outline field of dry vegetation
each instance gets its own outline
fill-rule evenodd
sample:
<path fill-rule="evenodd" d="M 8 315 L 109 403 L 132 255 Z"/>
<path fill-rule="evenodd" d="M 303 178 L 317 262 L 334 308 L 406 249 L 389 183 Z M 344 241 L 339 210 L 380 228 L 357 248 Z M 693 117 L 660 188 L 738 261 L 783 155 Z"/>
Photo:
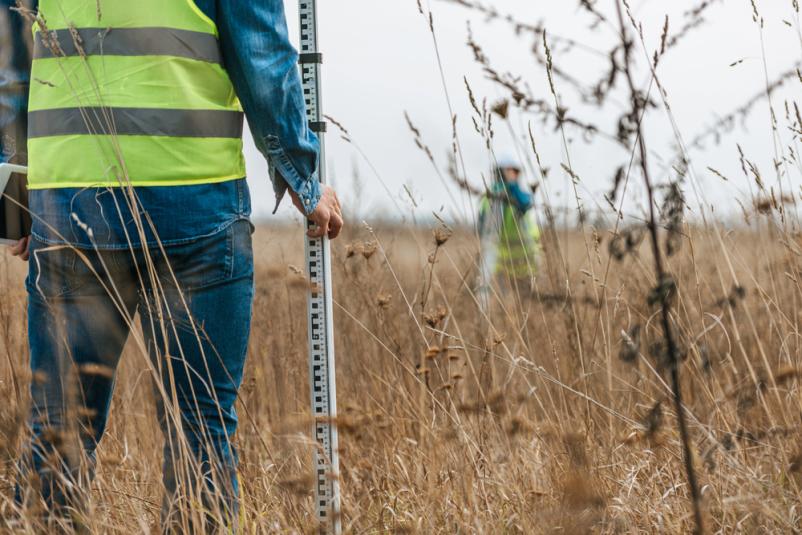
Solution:
<path fill-rule="evenodd" d="M 438 247 L 448 234 L 385 228 L 354 230 L 334 247 L 337 365 L 344 524 L 351 532 L 482 533 L 679 533 L 691 530 L 688 496 L 656 306 L 647 302 L 654 283 L 647 247 L 635 245 L 621 262 L 610 257 L 611 231 L 555 231 L 545 243 L 548 253 L 533 297 L 502 288 L 487 317 L 482 317 L 470 289 L 478 243 L 460 230 Z M 707 524 L 711 532 L 792 532 L 800 529 L 800 393 L 801 242 L 767 225 L 735 231 L 686 227 L 683 248 L 669 263 L 678 283 L 673 319 L 681 349 L 686 411 Z M 248 369 L 239 407 L 243 532 L 306 531 L 314 526 L 310 493 L 312 488 L 305 322 L 306 283 L 295 266 L 301 266 L 300 230 L 261 228 L 256 235 L 258 293 Z M 153 414 L 153 394 L 145 357 L 129 346 L 120 371 L 109 430 L 100 447 L 98 474 L 93 484 L 90 523 L 93 532 L 140 532 L 158 525 L 161 484 L 161 434 Z M 2 460 L 0 513 L 11 521 L 14 463 L 25 403 L 14 390 L 27 384 L 22 264 L 3 258 L 0 297 L 0 347 L 4 360 L 0 375 Z"/>
<path fill-rule="evenodd" d="M 521 77 L 498 70 L 472 33 L 467 44 L 482 73 L 504 96 L 485 100 L 465 78 L 465 94 L 476 133 L 490 149 L 497 129 L 509 128 L 534 185 L 544 246 L 533 285 L 498 279 L 486 307 L 474 293 L 479 240 L 469 224 L 444 221 L 415 226 L 354 222 L 333 245 L 334 302 L 343 526 L 348 533 L 802 533 L 802 233 L 799 219 L 802 119 L 797 99 L 802 81 L 798 51 L 789 56 L 789 70 L 756 84 L 757 95 L 693 139 L 678 130 L 661 73 L 662 59 L 704 24 L 706 16 L 725 1 L 696 1 L 680 20 L 659 25 L 658 35 L 647 35 L 627 2 L 578 1 L 583 28 L 612 30 L 609 48 L 601 52 L 602 77 L 590 80 L 564 70 L 559 60 L 583 46 L 571 36 L 550 36 L 543 25 L 525 24 L 492 8 L 492 2 L 448 0 L 495 23 L 510 25 L 533 55 L 545 81 L 535 89 Z M 255 232 L 256 298 L 246 377 L 238 403 L 242 533 L 315 533 L 308 383 L 306 298 L 309 284 L 304 275 L 300 227 L 262 226 Z M 118 375 L 109 428 L 98 450 L 98 466 L 87 511 L 79 520 L 89 533 L 159 533 L 160 525 L 162 435 L 154 415 L 153 371 L 138 345 L 129 342 Z M 23 264 L 0 252 L 0 532 L 37 533 L 48 530 L 37 507 L 21 510 L 13 501 L 20 447 L 26 436 L 28 368 Z M 703 204 L 685 199 L 707 163 L 692 161 L 691 152 L 726 135 L 761 104 L 774 139 L 773 167 L 760 166 L 750 147 L 737 146 L 741 184 L 749 184 L 736 222 L 717 219 Z M 572 185 L 578 208 L 582 181 L 569 156 L 583 146 L 567 142 L 569 136 L 625 148 L 604 199 L 593 199 L 603 218 L 580 211 L 560 220 L 549 197 L 559 180 Z M 463 194 L 483 194 L 479 172 L 466 168 L 455 114 L 448 162 L 441 162 L 409 115 L 410 136 L 441 178 Z M 649 144 L 648 117 L 665 116 L 675 145 L 667 151 Z M 575 116 L 566 94 L 604 111 L 613 102 L 617 121 L 599 125 L 594 117 Z M 562 139 L 561 161 L 542 161 L 538 143 L 541 130 Z M 760 1 L 726 6 L 751 20 L 764 36 Z M 787 0 L 787 25 L 801 37 L 798 0 Z M 436 34 L 436 20 L 419 0 L 422 23 Z M 735 192 L 732 180 L 710 166 L 706 170 Z"/>

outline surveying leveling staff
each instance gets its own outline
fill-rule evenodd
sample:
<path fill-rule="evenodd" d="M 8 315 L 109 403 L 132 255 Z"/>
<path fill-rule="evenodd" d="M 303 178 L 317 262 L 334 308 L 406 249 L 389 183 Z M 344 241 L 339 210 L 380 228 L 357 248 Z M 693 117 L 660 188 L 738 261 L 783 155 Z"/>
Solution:
<path fill-rule="evenodd" d="M 106 426 L 115 370 L 135 312 L 140 312 L 147 349 L 164 385 L 157 385 L 158 414 L 165 433 L 165 514 L 175 513 L 176 487 L 186 488 L 175 446 L 182 435 L 200 465 L 204 481 L 213 483 L 226 515 L 237 518 L 236 456 L 230 441 L 238 423 L 234 406 L 242 377 L 251 320 L 253 293 L 250 205 L 242 148 L 243 108 L 258 148 L 268 160 L 278 202 L 288 188 L 295 206 L 318 226 L 313 235 L 335 238 L 344 224 L 335 192 L 317 181 L 319 143 L 307 125 L 295 51 L 289 43 L 283 3 L 278 0 L 146 0 L 98 3 L 94 0 L 40 0 L 38 7 L 49 32 L 36 28 L 28 112 L 30 209 L 36 215 L 31 237 L 19 243 L 13 253 L 31 259 L 28 279 L 31 367 L 33 372 L 31 424 L 33 433 L 30 461 L 41 477 L 43 497 L 54 507 L 76 500 L 70 487 L 87 488 L 77 477 L 79 460 L 50 439 L 78 426 L 81 447 L 90 460 Z M 175 395 L 181 416 L 181 431 L 163 405 Z M 60 454 L 62 475 L 52 476 L 53 452 Z M 32 489 L 18 488 L 19 499 L 27 500 Z M 154 264 L 155 277 L 146 265 L 148 253 Z M 83 404 L 84 410 L 70 410 L 71 401 Z M 78 395 L 69 379 L 77 377 Z"/>

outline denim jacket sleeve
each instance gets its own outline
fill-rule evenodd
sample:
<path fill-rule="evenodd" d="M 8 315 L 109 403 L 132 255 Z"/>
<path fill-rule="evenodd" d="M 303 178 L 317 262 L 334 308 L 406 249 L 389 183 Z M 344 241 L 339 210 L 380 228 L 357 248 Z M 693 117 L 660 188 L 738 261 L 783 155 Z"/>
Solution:
<path fill-rule="evenodd" d="M 318 139 L 309 129 L 305 111 L 298 65 L 298 53 L 290 43 L 283 0 L 218 0 L 217 22 L 225 64 L 245 112 L 257 147 L 267 159 L 278 205 L 289 186 L 300 198 L 308 215 L 314 210 L 319 200 L 321 192 L 317 171 L 320 148 Z"/>
<path fill-rule="evenodd" d="M 0 101 L 0 162 L 12 160 L 19 163 L 26 163 L 26 142 L 28 86 L 30 75 L 30 44 L 26 38 L 27 25 L 19 14 L 10 9 L 16 5 L 16 0 L 0 0 Z M 31 2 L 22 4 L 31 6 Z"/>
<path fill-rule="evenodd" d="M 523 190 L 523 189 L 518 182 L 508 182 L 506 186 L 509 197 L 518 210 L 522 212 L 526 212 L 533 206 L 533 199 L 531 194 Z"/>

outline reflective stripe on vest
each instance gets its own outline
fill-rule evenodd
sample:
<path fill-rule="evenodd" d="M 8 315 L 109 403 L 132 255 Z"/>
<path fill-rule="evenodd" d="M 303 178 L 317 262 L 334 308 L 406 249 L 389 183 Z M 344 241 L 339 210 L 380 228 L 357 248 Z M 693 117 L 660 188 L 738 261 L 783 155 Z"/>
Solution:
<path fill-rule="evenodd" d="M 34 59 L 41 59 L 58 57 L 103 55 L 112 56 L 167 56 L 182 57 L 215 63 L 221 63 L 221 51 L 216 37 L 207 33 L 167 28 L 85 28 L 76 30 L 54 30 L 47 33 L 37 32 L 34 47 Z"/>
<path fill-rule="evenodd" d="M 217 138 L 240 138 L 242 134 L 243 116 L 241 112 L 221 110 L 181 110 L 145 108 L 109 108 L 91 107 L 31 111 L 28 116 L 29 126 L 28 135 L 30 139 L 43 137 L 73 135 L 124 135 Z"/>
<path fill-rule="evenodd" d="M 222 64 L 217 28 L 190 0 L 145 0 L 103 3 L 100 10 L 95 0 L 40 0 L 39 9 L 48 28 L 35 28 L 35 45 L 29 108 L 29 188 L 43 188 L 136 185 L 184 185 L 217 182 L 245 177 L 242 141 L 243 114 L 230 79 Z"/>

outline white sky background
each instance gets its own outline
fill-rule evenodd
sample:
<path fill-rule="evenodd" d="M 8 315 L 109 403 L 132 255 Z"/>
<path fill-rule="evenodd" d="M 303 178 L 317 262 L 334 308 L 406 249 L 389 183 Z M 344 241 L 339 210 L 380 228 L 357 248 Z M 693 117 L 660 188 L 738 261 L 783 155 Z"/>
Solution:
<path fill-rule="evenodd" d="M 433 212 L 452 218 L 470 219 L 477 203 L 452 183 L 443 184 L 425 155 L 416 147 L 403 115 L 408 112 L 445 173 L 452 138 L 450 116 L 426 19 L 419 13 L 416 0 L 324 0 L 319 2 L 321 43 L 324 54 L 324 109 L 346 127 L 370 164 L 330 126 L 326 140 L 329 175 L 345 204 L 361 221 L 381 217 L 427 220 Z M 763 45 L 769 79 L 773 79 L 802 59 L 799 17 L 789 0 L 754 0 L 766 23 L 762 32 L 753 20 L 749 0 L 719 0 L 705 12 L 706 23 L 685 38 L 663 58 L 657 71 L 685 142 L 765 88 Z M 481 15 L 442 0 L 423 0 L 424 7 L 432 10 L 449 94 L 458 118 L 458 132 L 470 182 L 480 187 L 492 161 L 482 138 L 475 133 L 470 118 L 472 114 L 463 80 L 466 76 L 478 98 L 491 102 L 508 95 L 485 77 L 466 44 L 468 20 L 475 36 L 496 69 L 523 77 L 536 98 L 550 98 L 545 72 L 532 56 L 532 35 L 516 36 L 504 21 L 487 22 Z M 754 108 L 745 124 L 723 138 L 720 145 L 690 152 L 696 181 L 686 181 L 686 198 L 697 215 L 699 199 L 720 214 L 739 211 L 737 200 L 748 206 L 752 185 L 742 174 L 735 142 L 758 164 L 768 187 L 777 184 L 772 162 L 775 152 L 768 107 L 763 102 Z M 609 51 L 617 38 L 610 27 L 591 28 L 594 18 L 578 7 L 578 0 L 483 0 L 487 4 L 526 23 L 543 22 L 551 36 L 566 36 L 603 51 Z M 575 173 L 580 176 L 579 195 L 586 208 L 605 206 L 603 196 L 610 188 L 615 169 L 628 161 L 628 153 L 621 146 L 598 137 L 587 144 L 579 131 L 567 126 L 568 150 Z M 511 113 L 516 136 L 523 138 L 531 120 L 545 167 L 552 169 L 546 185 L 554 205 L 576 206 L 570 181 L 559 165 L 566 162 L 561 135 L 532 114 Z M 659 42 L 666 14 L 673 34 L 687 22 L 685 11 L 699 4 L 699 0 L 630 0 L 637 20 L 642 23 L 650 58 Z M 621 76 L 614 97 L 603 110 L 582 104 L 575 90 L 557 77 L 557 91 L 570 114 L 613 134 L 624 106 L 625 82 Z M 656 180 L 665 181 L 660 163 L 673 157 L 674 137 L 664 109 L 649 110 L 644 135 L 655 156 L 651 161 Z M 602 56 L 575 49 L 568 52 L 554 44 L 554 63 L 588 84 L 595 83 L 608 69 L 608 61 Z M 247 138 L 246 155 L 256 218 L 268 218 L 274 202 L 263 159 Z M 802 83 L 794 78 L 772 97 L 778 115 L 784 115 L 784 102 L 801 95 Z M 497 154 L 514 152 L 508 128 L 496 120 L 494 147 Z M 638 200 L 643 191 L 639 174 L 633 172 L 627 204 L 630 213 L 639 213 Z M 644 90 L 650 80 L 639 40 L 635 52 L 641 66 L 635 81 Z M 783 178 L 783 187 L 799 189 L 802 174 L 799 165 Z M 297 38 L 297 3 L 286 2 L 293 39 Z M 598 0 L 598 9 L 612 21 L 616 20 L 613 0 Z M 779 131 L 781 148 L 793 143 L 791 134 L 784 125 Z M 287 201 L 275 218 L 294 217 Z M 730 179 L 727 183 L 709 172 L 711 166 Z M 416 208 L 404 187 L 412 193 Z M 518 146 L 529 147 L 524 138 Z"/>

